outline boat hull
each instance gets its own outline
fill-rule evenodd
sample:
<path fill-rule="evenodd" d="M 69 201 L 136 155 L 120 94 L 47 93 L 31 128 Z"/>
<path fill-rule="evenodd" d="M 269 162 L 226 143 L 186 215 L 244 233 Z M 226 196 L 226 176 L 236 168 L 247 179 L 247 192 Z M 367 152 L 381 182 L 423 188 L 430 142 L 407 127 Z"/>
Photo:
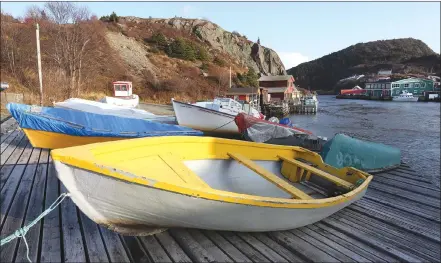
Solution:
<path fill-rule="evenodd" d="M 76 136 L 65 134 L 45 131 L 29 129 L 24 128 L 23 130 L 30 142 L 33 147 L 38 148 L 55 149 L 59 148 L 63 148 L 82 145 L 101 142 L 113 141 L 125 139 L 129 139 L 122 137 L 102 137 L 80 136 Z"/>
<path fill-rule="evenodd" d="M 117 179 L 90 171 L 74 167 L 55 160 L 55 166 L 58 176 L 70 194 L 73 201 L 90 219 L 117 232 L 128 235 L 143 235 L 150 234 L 153 229 L 159 229 L 175 227 L 197 228 L 210 230 L 249 231 L 253 232 L 286 230 L 304 226 L 318 221 L 329 216 L 359 199 L 364 195 L 366 188 L 350 199 L 332 206 L 325 206 L 317 208 L 291 208 L 256 206 L 195 197 L 171 191 L 167 191 L 151 186 L 122 181 Z"/>
<path fill-rule="evenodd" d="M 392 99 L 393 101 L 402 102 L 417 102 L 419 98 L 417 97 L 411 97 L 407 98 L 399 97 L 393 97 Z"/>
<path fill-rule="evenodd" d="M 235 116 L 236 115 L 232 115 L 214 110 L 208 109 L 198 106 L 184 103 L 173 100 L 172 102 L 177 121 L 179 125 L 188 127 L 206 132 L 221 133 L 239 134 L 238 128 L 234 120 Z"/>
<path fill-rule="evenodd" d="M 124 99 L 123 98 L 111 97 L 107 96 L 102 99 L 101 100 L 102 103 L 112 104 L 113 105 L 120 106 L 124 107 L 135 108 L 138 106 L 139 102 L 139 96 L 133 93 L 132 98 Z"/>

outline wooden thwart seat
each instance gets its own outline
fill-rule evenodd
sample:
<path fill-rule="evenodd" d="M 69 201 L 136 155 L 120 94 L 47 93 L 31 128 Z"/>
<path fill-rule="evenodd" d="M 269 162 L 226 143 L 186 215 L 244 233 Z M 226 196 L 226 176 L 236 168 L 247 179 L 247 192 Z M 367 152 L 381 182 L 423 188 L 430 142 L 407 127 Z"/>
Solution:
<path fill-rule="evenodd" d="M 334 183 L 347 189 L 351 189 L 353 186 L 353 184 L 337 177 L 326 172 L 313 167 L 301 162 L 294 159 L 289 159 L 285 157 L 281 156 L 277 157 L 284 161 L 285 161 L 294 165 L 300 168 L 308 171 L 308 177 L 309 177 L 311 173 L 312 173 Z"/>
<path fill-rule="evenodd" d="M 280 178 L 276 175 L 260 166 L 255 163 L 247 158 L 239 154 L 228 153 L 229 156 L 255 172 L 263 177 L 283 190 L 288 193 L 293 197 L 299 199 L 313 199 L 312 197 Z"/>
<path fill-rule="evenodd" d="M 180 157 L 173 154 L 169 153 L 167 154 L 160 154 L 159 157 L 166 162 L 173 171 L 186 183 L 195 185 L 201 187 L 209 187 L 207 188 L 211 187 L 206 183 L 196 174 L 186 166 L 181 162 L 183 161 L 179 158 Z"/>

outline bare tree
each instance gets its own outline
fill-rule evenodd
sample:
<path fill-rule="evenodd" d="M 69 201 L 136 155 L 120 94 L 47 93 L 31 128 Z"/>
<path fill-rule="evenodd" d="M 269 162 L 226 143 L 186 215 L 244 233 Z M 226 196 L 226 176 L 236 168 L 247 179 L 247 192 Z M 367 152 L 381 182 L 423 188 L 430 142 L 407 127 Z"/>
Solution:
<path fill-rule="evenodd" d="M 90 29 L 88 22 L 90 14 L 89 10 L 85 7 L 80 7 L 71 2 L 49 2 L 45 4 L 45 8 L 49 17 L 55 24 L 51 31 L 54 40 L 55 40 L 53 52 L 49 54 L 59 67 L 63 69 L 70 80 L 69 95 L 71 95 L 74 91 L 76 85 L 77 95 L 79 95 L 81 87 L 82 69 L 84 57 L 87 55 L 87 46 L 91 39 L 92 35 L 87 29 Z"/>

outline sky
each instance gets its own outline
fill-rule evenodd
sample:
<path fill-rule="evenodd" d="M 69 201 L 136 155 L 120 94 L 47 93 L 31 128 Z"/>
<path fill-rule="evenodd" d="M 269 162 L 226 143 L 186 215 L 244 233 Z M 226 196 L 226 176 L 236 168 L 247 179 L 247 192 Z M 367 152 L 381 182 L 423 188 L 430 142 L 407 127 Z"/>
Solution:
<path fill-rule="evenodd" d="M 217 24 L 227 31 L 237 31 L 253 41 L 260 39 L 261 45 L 271 48 L 278 53 L 287 69 L 304 62 L 316 59 L 360 42 L 410 37 L 420 39 L 436 52 L 440 54 L 440 2 L 434 2 L 82 2 L 77 4 L 89 7 L 90 11 L 99 17 L 115 11 L 118 16 L 127 16 L 163 18 L 170 18 L 176 16 L 188 18 L 200 18 L 207 19 Z M 43 6 L 44 2 L 5 2 L 1 1 L 1 9 L 5 12 L 16 16 L 23 16 L 27 7 L 33 4 Z"/>

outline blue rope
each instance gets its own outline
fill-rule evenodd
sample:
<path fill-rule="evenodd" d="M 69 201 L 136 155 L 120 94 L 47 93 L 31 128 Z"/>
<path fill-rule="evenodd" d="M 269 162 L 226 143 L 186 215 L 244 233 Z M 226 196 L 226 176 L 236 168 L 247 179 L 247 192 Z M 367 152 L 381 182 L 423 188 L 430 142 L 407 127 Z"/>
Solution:
<path fill-rule="evenodd" d="M 41 214 L 34 220 L 32 222 L 25 226 L 17 230 L 12 234 L 5 238 L 1 240 L 0 245 L 1 246 L 2 246 L 10 242 L 16 238 L 18 238 L 22 237 L 25 243 L 27 251 L 26 254 L 28 261 L 32 263 L 32 262 L 29 257 L 29 249 L 27 241 L 25 237 L 26 233 L 39 221 L 45 216 L 55 209 L 65 198 L 70 196 L 71 195 L 67 193 L 63 193 L 56 199 L 52 205 Z"/>

